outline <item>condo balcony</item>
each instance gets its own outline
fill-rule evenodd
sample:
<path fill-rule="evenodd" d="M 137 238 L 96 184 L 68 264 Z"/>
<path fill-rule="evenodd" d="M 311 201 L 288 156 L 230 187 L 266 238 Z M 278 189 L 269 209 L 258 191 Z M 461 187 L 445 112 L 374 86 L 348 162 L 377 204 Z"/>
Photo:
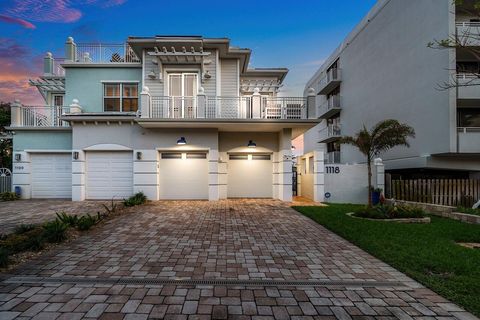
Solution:
<path fill-rule="evenodd" d="M 476 46 L 480 46 L 480 22 L 457 22 L 456 25 L 456 39 L 460 42 L 462 46 L 471 47 Z"/>
<path fill-rule="evenodd" d="M 11 108 L 12 112 L 11 119 L 11 128 L 29 128 L 33 129 L 44 128 L 69 128 L 69 123 L 61 119 L 61 117 L 67 114 L 82 112 L 79 106 L 26 106 L 18 103 L 14 103 Z"/>
<path fill-rule="evenodd" d="M 477 102 L 471 100 L 480 100 L 480 90 L 478 89 L 480 85 L 480 74 L 462 73 L 458 73 L 456 82 L 458 85 L 457 99 L 459 99 L 459 106 L 465 105 L 467 106 L 473 102 L 476 104 Z"/>
<path fill-rule="evenodd" d="M 480 127 L 457 127 L 457 147 L 459 153 L 480 153 Z"/>
<path fill-rule="evenodd" d="M 328 125 L 321 130 L 320 131 L 320 143 L 326 143 L 333 142 L 341 138 L 342 136 L 341 129 L 341 125 L 339 124 L 335 124 L 331 125 Z"/>
<path fill-rule="evenodd" d="M 327 152 L 325 155 L 325 163 L 328 164 L 336 164 L 341 163 L 340 156 L 341 155 L 340 151 L 334 151 L 330 152 Z"/>
<path fill-rule="evenodd" d="M 341 81 L 341 69 L 339 68 L 332 68 L 327 71 L 326 75 L 322 78 L 319 84 L 318 90 L 318 94 L 321 95 L 326 95 L 330 93 L 340 85 Z"/>
<path fill-rule="evenodd" d="M 139 64 L 140 60 L 131 47 L 126 43 L 75 43 L 73 38 L 69 37 L 65 45 L 65 51 L 66 55 L 65 60 L 66 64 L 72 63 L 89 64 Z"/>
<path fill-rule="evenodd" d="M 337 114 L 341 111 L 341 97 L 338 95 L 333 95 L 335 96 L 331 96 L 320 106 L 319 111 L 319 118 L 323 119 L 327 119 Z"/>

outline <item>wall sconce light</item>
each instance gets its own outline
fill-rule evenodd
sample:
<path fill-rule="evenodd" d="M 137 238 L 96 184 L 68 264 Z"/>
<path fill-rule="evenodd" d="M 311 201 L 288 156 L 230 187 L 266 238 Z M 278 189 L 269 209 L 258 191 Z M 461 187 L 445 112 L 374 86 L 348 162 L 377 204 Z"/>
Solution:
<path fill-rule="evenodd" d="M 75 151 L 74 153 L 73 151 L 73 158 L 74 160 L 78 160 L 79 156 L 79 152 Z"/>
<path fill-rule="evenodd" d="M 21 154 L 17 154 L 19 153 L 15 154 L 15 159 L 17 162 L 21 161 Z"/>
<path fill-rule="evenodd" d="M 156 73 L 152 70 L 148 73 L 148 77 L 151 79 L 155 79 L 156 77 Z"/>
<path fill-rule="evenodd" d="M 140 151 L 136 153 L 136 156 L 137 160 L 142 160 L 142 155 L 143 157 L 142 151 L 141 153 Z"/>
<path fill-rule="evenodd" d="M 292 145 L 291 147 L 291 151 L 295 151 L 296 149 L 296 147 Z"/>
<path fill-rule="evenodd" d="M 204 79 L 210 79 L 212 77 L 209 71 L 206 71 L 203 76 Z"/>
<path fill-rule="evenodd" d="M 249 148 L 256 148 L 257 144 L 256 146 L 256 143 L 251 140 L 249 140 L 248 145 Z"/>
<path fill-rule="evenodd" d="M 187 143 L 185 137 L 181 137 L 178 141 L 177 139 L 177 145 L 186 145 Z"/>

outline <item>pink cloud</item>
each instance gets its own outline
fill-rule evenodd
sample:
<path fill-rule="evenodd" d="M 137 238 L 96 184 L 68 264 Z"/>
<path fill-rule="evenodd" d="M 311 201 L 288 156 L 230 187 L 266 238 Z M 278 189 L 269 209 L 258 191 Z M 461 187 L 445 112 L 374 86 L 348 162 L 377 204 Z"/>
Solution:
<path fill-rule="evenodd" d="M 70 23 L 78 21 L 82 16 L 82 12 L 79 8 L 88 5 L 93 5 L 105 8 L 121 5 L 127 1 L 127 0 L 68 0 L 12 0 L 10 5 L 7 5 L 0 16 L 0 21 L 11 23 L 15 23 L 27 28 L 34 29 L 35 25 L 28 21 L 41 22 Z"/>
<path fill-rule="evenodd" d="M 15 18 L 3 15 L 0 14 L 0 21 L 13 24 L 17 24 L 22 26 L 28 29 L 35 29 L 36 27 L 36 26 L 29 22 L 25 20 L 19 18 Z"/>

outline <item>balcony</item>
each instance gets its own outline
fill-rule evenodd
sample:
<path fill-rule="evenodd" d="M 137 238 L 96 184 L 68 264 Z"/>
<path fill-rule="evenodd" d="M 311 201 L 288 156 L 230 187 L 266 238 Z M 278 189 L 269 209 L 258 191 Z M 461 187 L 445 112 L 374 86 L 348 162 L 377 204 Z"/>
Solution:
<path fill-rule="evenodd" d="M 330 93 L 340 85 L 341 81 L 341 69 L 337 68 L 333 68 L 328 70 L 326 74 L 321 80 L 319 84 L 318 93 L 320 95 L 326 95 Z"/>
<path fill-rule="evenodd" d="M 457 147 L 459 153 L 480 153 L 480 127 L 458 127 L 457 130 Z"/>
<path fill-rule="evenodd" d="M 337 114 L 341 111 L 340 97 L 339 95 L 335 95 L 330 97 L 320 106 L 319 113 L 321 119 L 327 119 Z"/>
<path fill-rule="evenodd" d="M 328 164 L 339 164 L 340 162 L 340 151 L 335 151 L 331 152 L 327 152 L 325 155 L 325 163 Z"/>
<path fill-rule="evenodd" d="M 132 63 L 139 64 L 140 60 L 130 46 L 125 43 L 121 44 L 93 43 L 83 43 L 75 44 L 71 38 L 71 43 L 67 42 L 67 52 L 71 52 L 70 57 L 66 59 L 72 62 L 85 63 L 108 64 Z"/>
<path fill-rule="evenodd" d="M 334 125 L 329 125 L 321 130 L 320 133 L 320 143 L 326 143 L 333 142 L 341 138 L 342 136 L 341 129 L 341 125 L 339 124 L 332 124 Z"/>
<path fill-rule="evenodd" d="M 26 106 L 17 104 L 13 104 L 11 108 L 12 112 L 11 121 L 11 127 L 16 128 L 68 128 L 69 126 L 68 122 L 62 121 L 60 116 L 76 112 L 80 112 L 81 108 L 73 106 Z"/>
<path fill-rule="evenodd" d="M 467 47 L 480 46 L 480 22 L 460 22 L 456 24 L 456 38 L 462 45 Z"/>
<path fill-rule="evenodd" d="M 478 74 L 462 73 L 458 73 L 456 79 L 458 85 L 457 94 L 457 99 L 460 100 L 458 104 L 460 106 L 464 105 L 467 106 L 472 103 L 477 103 L 471 100 L 480 100 L 480 78 Z"/>

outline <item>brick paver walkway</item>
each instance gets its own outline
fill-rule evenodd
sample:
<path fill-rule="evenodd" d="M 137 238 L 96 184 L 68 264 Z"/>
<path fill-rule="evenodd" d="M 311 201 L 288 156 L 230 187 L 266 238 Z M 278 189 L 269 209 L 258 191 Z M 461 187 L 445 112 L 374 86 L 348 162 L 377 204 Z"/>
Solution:
<path fill-rule="evenodd" d="M 110 201 L 94 201 L 74 202 L 67 200 L 40 200 L 34 199 L 36 200 L 21 200 L 4 202 L 0 202 L 0 234 L 4 234 L 12 232 L 17 225 L 24 224 L 39 224 L 49 220 L 55 219 L 55 213 L 64 211 L 70 214 L 78 214 L 82 215 L 87 213 L 94 214 L 98 211 L 103 211 L 102 202 L 110 206 Z"/>
<path fill-rule="evenodd" d="M 215 202 L 160 202 L 139 207 L 74 241 L 21 266 L 0 284 L 0 319 L 26 318 L 43 319 L 77 319 L 81 318 L 128 319 L 339 319 L 476 319 L 463 310 L 288 207 L 281 202 L 264 200 L 230 200 Z"/>

